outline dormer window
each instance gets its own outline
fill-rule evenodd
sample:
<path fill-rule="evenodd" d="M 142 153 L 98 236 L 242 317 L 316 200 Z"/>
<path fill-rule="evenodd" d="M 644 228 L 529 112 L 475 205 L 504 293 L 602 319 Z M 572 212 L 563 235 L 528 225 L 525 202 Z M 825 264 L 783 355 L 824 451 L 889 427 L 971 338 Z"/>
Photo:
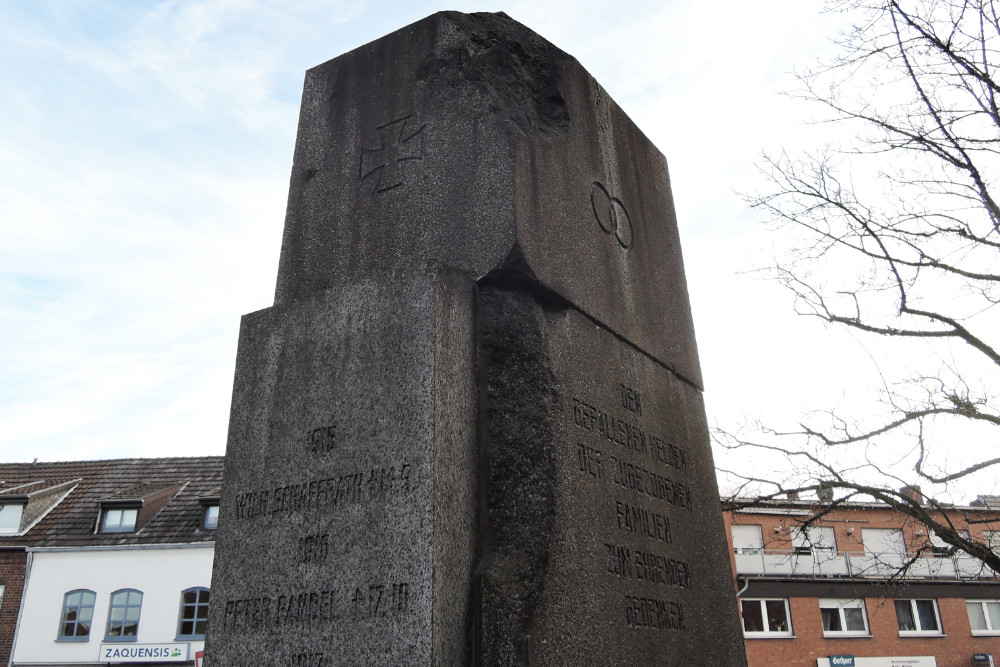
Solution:
<path fill-rule="evenodd" d="M 100 532 L 106 533 L 127 532 L 133 532 L 135 529 L 139 511 L 139 507 L 105 507 L 102 512 L 100 528 Z"/>
<path fill-rule="evenodd" d="M 142 530 L 173 497 L 183 488 L 184 484 L 162 484 L 148 483 L 122 490 L 99 500 L 99 515 L 95 533 L 136 533 Z"/>
<path fill-rule="evenodd" d="M 0 535 L 12 535 L 17 534 L 21 531 L 22 525 L 22 519 L 25 507 L 27 503 L 27 496 L 17 496 L 19 497 L 4 498 L 0 499 Z"/>
<path fill-rule="evenodd" d="M 207 505 L 205 508 L 203 528 L 213 530 L 218 527 L 219 504 L 214 505 Z"/>
<path fill-rule="evenodd" d="M 198 499 L 203 511 L 201 528 L 208 530 L 215 530 L 218 526 L 220 499 L 217 492 L 201 497 Z"/>

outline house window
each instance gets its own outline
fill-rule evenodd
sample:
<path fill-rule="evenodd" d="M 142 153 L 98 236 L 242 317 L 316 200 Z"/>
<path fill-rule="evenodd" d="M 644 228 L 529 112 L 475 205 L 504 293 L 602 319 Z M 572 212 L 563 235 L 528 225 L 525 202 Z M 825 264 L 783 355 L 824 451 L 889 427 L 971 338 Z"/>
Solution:
<path fill-rule="evenodd" d="M 734 551 L 738 554 L 760 554 L 763 550 L 762 530 L 760 525 L 753 524 L 747 525 L 739 525 L 735 524 L 731 526 Z"/>
<path fill-rule="evenodd" d="M 744 633 L 745 637 L 791 637 L 791 632 L 790 618 L 787 600 L 783 599 L 741 599 L 741 611 Z"/>
<path fill-rule="evenodd" d="M 96 595 L 94 591 L 80 589 L 68 592 L 64 595 L 64 599 L 57 641 L 88 641 L 92 624 Z"/>
<path fill-rule="evenodd" d="M 819 603 L 823 624 L 824 636 L 868 636 L 868 629 L 864 601 L 860 600 L 830 599 L 820 599 Z"/>
<path fill-rule="evenodd" d="M 216 529 L 218 525 L 219 505 L 207 505 L 205 508 L 203 526 L 206 529 Z"/>
<path fill-rule="evenodd" d="M 942 634 L 939 616 L 935 600 L 895 600 L 895 608 L 899 632 L 900 636 L 923 634 Z"/>
<path fill-rule="evenodd" d="M 994 600 L 970 600 L 966 602 L 968 615 L 973 635 L 1000 635 L 1000 601 Z"/>
<path fill-rule="evenodd" d="M 24 507 L 24 503 L 9 503 L 0 504 L 0 535 L 11 535 L 19 533 L 21 528 L 21 521 Z"/>
<path fill-rule="evenodd" d="M 124 589 L 112 593 L 110 605 L 106 635 L 106 641 L 136 641 L 143 593 L 133 589 Z"/>
<path fill-rule="evenodd" d="M 206 588 L 191 588 L 182 592 L 177 634 L 177 639 L 198 640 L 204 639 L 207 625 L 210 590 Z"/>
<path fill-rule="evenodd" d="M 103 511 L 101 521 L 100 532 L 130 532 L 134 531 L 138 514 L 138 508 L 108 508 Z"/>

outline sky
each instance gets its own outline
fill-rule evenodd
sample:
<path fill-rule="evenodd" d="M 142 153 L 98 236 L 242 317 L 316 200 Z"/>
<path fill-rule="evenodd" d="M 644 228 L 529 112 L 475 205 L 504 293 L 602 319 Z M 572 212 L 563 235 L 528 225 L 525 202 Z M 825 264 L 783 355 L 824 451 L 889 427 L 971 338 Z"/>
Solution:
<path fill-rule="evenodd" d="M 710 423 L 729 427 L 762 414 L 794 419 L 797 413 L 842 402 L 875 364 L 865 342 L 796 317 L 782 289 L 747 272 L 765 263 L 776 241 L 739 196 L 760 186 L 755 167 L 762 152 L 822 143 L 828 130 L 807 122 L 816 111 L 780 93 L 795 87 L 791 73 L 834 51 L 830 40 L 847 24 L 841 15 L 822 14 L 819 0 L 602 2 L 591 1 L 471 2 L 196 0 L 125 2 L 98 0 L 38 0 L 0 4 L 0 460 L 57 460 L 224 454 L 240 315 L 271 306 L 304 70 L 441 9 L 505 12 L 578 58 L 668 158 L 694 313 Z"/>

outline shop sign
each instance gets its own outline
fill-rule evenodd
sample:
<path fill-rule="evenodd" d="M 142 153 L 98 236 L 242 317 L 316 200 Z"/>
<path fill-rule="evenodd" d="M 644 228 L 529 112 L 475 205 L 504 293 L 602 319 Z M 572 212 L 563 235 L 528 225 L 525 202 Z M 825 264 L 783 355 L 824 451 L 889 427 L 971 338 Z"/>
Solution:
<path fill-rule="evenodd" d="M 985 665 L 993 665 L 992 654 L 986 653 L 974 653 L 973 656 L 973 663 Z"/>
<path fill-rule="evenodd" d="M 823 658 L 817 658 L 817 667 L 824 667 L 937 667 L 936 659 L 931 656 L 898 656 L 876 657 L 859 657 L 848 655 L 837 655 Z"/>
<path fill-rule="evenodd" d="M 139 663 L 172 662 L 186 662 L 189 658 L 190 644 L 184 643 L 140 644 L 136 643 L 101 643 L 100 649 L 99 663 L 116 663 L 120 662 Z"/>

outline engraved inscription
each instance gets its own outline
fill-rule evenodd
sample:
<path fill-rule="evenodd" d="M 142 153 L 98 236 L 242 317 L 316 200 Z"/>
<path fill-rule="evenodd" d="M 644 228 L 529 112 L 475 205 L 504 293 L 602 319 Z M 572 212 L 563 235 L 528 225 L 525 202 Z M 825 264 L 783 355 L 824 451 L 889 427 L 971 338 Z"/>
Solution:
<path fill-rule="evenodd" d="M 651 552 L 630 549 L 622 545 L 604 543 L 606 558 L 606 569 L 608 573 L 621 579 L 645 581 L 675 588 L 690 588 L 691 582 L 689 563 Z"/>
<path fill-rule="evenodd" d="M 684 613 L 682 604 L 674 601 L 660 599 L 625 596 L 624 600 L 625 622 L 630 627 L 646 628 L 663 631 L 680 631 L 685 629 Z"/>
<path fill-rule="evenodd" d="M 604 479 L 603 455 L 601 451 L 595 448 L 589 447 L 578 443 L 577 448 L 579 468 L 582 473 L 588 474 L 598 479 Z"/>
<path fill-rule="evenodd" d="M 623 407 L 641 417 L 642 413 L 641 406 L 641 400 L 640 393 L 624 384 L 620 384 L 621 394 L 621 403 Z"/>
<path fill-rule="evenodd" d="M 299 561 L 303 563 L 309 563 L 323 561 L 328 557 L 330 549 L 330 534 L 317 534 L 303 537 L 299 539 L 299 550 L 298 548 Z"/>
<path fill-rule="evenodd" d="M 645 457 L 672 468 L 683 471 L 687 469 L 686 454 L 683 448 L 665 441 L 659 437 L 648 433 L 639 426 L 612 416 L 606 412 L 579 399 L 573 398 L 574 424 L 584 430 L 594 432 L 608 440 L 626 449 L 641 454 Z"/>
<path fill-rule="evenodd" d="M 300 653 L 292 656 L 290 662 L 293 667 L 324 667 L 329 663 L 324 661 L 324 653 Z"/>
<path fill-rule="evenodd" d="M 424 153 L 423 134 L 426 124 L 417 125 L 410 114 L 376 127 L 379 137 L 379 145 L 374 148 L 361 148 L 359 167 L 359 176 L 362 183 L 370 177 L 375 176 L 375 184 L 372 195 L 390 190 L 404 185 L 403 162 L 422 160 Z"/>
<path fill-rule="evenodd" d="M 634 237 L 634 230 L 630 216 L 622 201 L 616 197 L 612 197 L 604 185 L 595 181 L 592 186 L 591 195 L 592 210 L 601 230 L 608 235 L 613 235 L 621 248 L 627 250 L 633 245 Z"/>
<path fill-rule="evenodd" d="M 633 579 L 632 563 L 631 556 L 631 550 L 624 546 L 605 543 L 606 552 L 607 558 L 606 569 L 608 573 L 620 578 L 627 579 Z"/>
<path fill-rule="evenodd" d="M 686 484 L 675 482 L 665 477 L 660 476 L 644 467 L 635 465 L 611 455 L 611 465 L 613 469 L 613 483 L 636 492 L 665 502 L 670 505 L 680 507 L 692 511 L 691 493 L 689 488 Z"/>
<path fill-rule="evenodd" d="M 403 463 L 398 469 L 394 466 L 386 468 L 378 468 L 294 484 L 280 485 L 270 489 L 258 490 L 237 494 L 235 519 L 247 519 L 306 511 L 332 509 L 344 505 L 384 500 L 410 493 L 414 488 L 413 465 Z"/>
<path fill-rule="evenodd" d="M 333 425 L 314 429 L 308 434 L 307 441 L 308 449 L 313 453 L 323 453 L 331 451 L 335 448 L 336 440 L 336 424 Z"/>
<path fill-rule="evenodd" d="M 340 622 L 382 618 L 410 613 L 410 582 L 399 582 L 390 584 L 370 584 L 338 589 L 305 591 L 286 595 L 254 597 L 226 601 L 222 631 L 226 633 L 249 632 L 261 630 L 300 626 L 310 626 Z"/>
<path fill-rule="evenodd" d="M 631 505 L 621 501 L 616 501 L 617 524 L 620 531 L 636 534 L 667 543 L 672 543 L 670 521 L 668 517 L 641 506 Z"/>

